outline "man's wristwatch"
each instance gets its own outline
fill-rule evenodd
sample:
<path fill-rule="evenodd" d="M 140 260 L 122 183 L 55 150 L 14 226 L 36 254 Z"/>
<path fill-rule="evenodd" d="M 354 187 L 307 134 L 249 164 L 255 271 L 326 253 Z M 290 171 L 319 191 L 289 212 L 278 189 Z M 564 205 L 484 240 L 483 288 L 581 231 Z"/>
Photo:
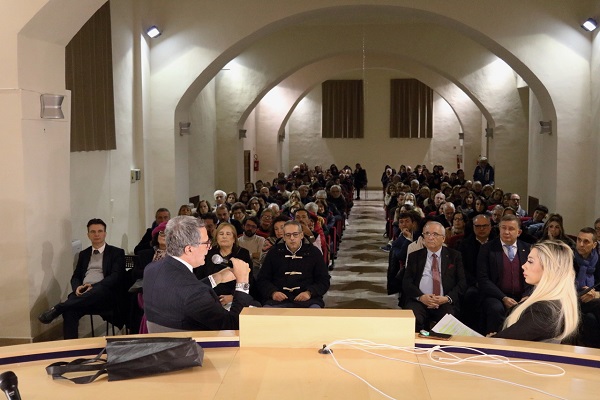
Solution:
<path fill-rule="evenodd" d="M 237 283 L 235 284 L 235 288 L 236 290 L 249 291 L 250 289 L 250 284 L 246 282 L 247 283 Z"/>

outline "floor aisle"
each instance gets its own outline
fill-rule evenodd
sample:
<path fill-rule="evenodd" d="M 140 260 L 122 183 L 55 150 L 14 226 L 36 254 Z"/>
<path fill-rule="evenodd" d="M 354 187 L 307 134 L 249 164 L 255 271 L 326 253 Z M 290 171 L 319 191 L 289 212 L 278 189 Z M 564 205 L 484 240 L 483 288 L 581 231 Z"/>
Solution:
<path fill-rule="evenodd" d="M 382 235 L 385 223 L 385 213 L 382 207 L 383 201 L 381 192 L 377 190 L 371 190 L 367 194 L 363 193 L 362 200 L 355 200 L 339 251 L 339 255 L 335 262 L 335 267 L 331 274 L 331 287 L 325 298 L 326 308 L 388 309 L 397 307 L 397 296 L 387 296 L 386 287 L 386 274 L 388 262 L 388 254 L 379 248 L 388 241 Z"/>

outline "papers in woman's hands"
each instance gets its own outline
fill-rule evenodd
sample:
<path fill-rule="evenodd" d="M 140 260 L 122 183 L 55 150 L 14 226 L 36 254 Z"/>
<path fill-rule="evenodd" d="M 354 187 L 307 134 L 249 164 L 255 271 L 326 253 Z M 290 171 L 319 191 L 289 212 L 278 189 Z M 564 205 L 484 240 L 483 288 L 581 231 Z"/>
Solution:
<path fill-rule="evenodd" d="M 456 318 L 450 314 L 446 314 L 432 329 L 434 331 L 440 333 L 450 334 L 454 336 L 468 336 L 483 337 L 482 335 L 467 326 L 461 322 Z"/>

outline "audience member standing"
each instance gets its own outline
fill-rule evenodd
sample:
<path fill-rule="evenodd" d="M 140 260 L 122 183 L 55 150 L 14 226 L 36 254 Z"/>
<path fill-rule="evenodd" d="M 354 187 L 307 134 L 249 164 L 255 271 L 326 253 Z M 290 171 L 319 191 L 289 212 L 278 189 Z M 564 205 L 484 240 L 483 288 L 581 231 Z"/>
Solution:
<path fill-rule="evenodd" d="M 360 200 L 360 191 L 367 186 L 368 181 L 367 178 L 367 171 L 361 167 L 361 166 L 358 162 L 355 167 L 357 167 L 356 168 L 353 174 L 354 180 L 354 186 L 356 190 L 357 195 L 356 200 Z"/>
<path fill-rule="evenodd" d="M 479 159 L 478 164 L 473 174 L 473 181 L 479 181 L 483 186 L 488 184 L 494 186 L 494 181 L 495 179 L 493 166 L 489 165 L 487 157 L 481 157 Z"/>

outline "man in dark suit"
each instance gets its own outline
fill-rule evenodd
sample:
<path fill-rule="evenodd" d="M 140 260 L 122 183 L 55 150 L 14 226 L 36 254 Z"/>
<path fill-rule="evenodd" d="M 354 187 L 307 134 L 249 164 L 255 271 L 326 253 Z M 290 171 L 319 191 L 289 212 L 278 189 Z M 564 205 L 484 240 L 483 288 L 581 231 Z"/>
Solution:
<path fill-rule="evenodd" d="M 232 268 L 226 268 L 199 281 L 193 273 L 193 268 L 201 268 L 205 261 L 204 259 L 211 245 L 206 229 L 200 220 L 187 216 L 178 216 L 168 222 L 166 230 L 167 257 L 147 266 L 144 272 L 144 305 L 149 331 L 153 332 L 154 327 L 167 330 L 232 330 L 239 329 L 239 314 L 244 307 L 252 303 L 253 299 L 249 294 L 249 279 L 250 269 L 247 263 L 236 258 L 231 258 Z M 236 283 L 233 301 L 229 312 L 222 306 L 217 295 L 212 288 L 222 283 L 236 279 Z"/>
<path fill-rule="evenodd" d="M 105 243 L 106 235 L 106 224 L 100 219 L 92 219 L 87 223 L 88 237 L 93 245 L 80 252 L 77 264 L 70 283 L 73 291 L 68 297 L 66 301 L 58 304 L 41 314 L 38 318 L 42 323 L 48 324 L 62 314 L 64 321 L 63 327 L 64 333 L 64 339 L 78 338 L 78 329 L 79 319 L 86 314 L 101 314 L 108 311 L 114 311 L 117 302 L 124 290 L 125 268 L 125 255 L 124 250 Z"/>
<path fill-rule="evenodd" d="M 159 208 L 155 214 L 155 221 L 153 222 L 151 227 L 147 229 L 144 235 L 138 244 L 134 249 L 134 254 L 138 254 L 144 250 L 152 249 L 152 231 L 159 225 L 163 222 L 167 222 L 170 218 L 170 211 L 166 208 Z"/>
<path fill-rule="evenodd" d="M 518 304 L 524 297 L 529 295 L 532 288 L 525 281 L 521 267 L 526 262 L 531 246 L 517 238 L 521 234 L 520 219 L 513 215 L 509 214 L 502 217 L 499 226 L 500 236 L 493 240 L 481 246 L 477 261 L 477 279 L 480 292 L 483 300 L 482 309 L 485 319 L 485 334 L 499 331 L 505 318 L 506 311 Z"/>
<path fill-rule="evenodd" d="M 463 238 L 459 247 L 462 257 L 467 285 L 465 292 L 461 299 L 461 321 L 477 331 L 482 331 L 480 312 L 481 306 L 479 291 L 477 284 L 477 259 L 481 246 L 496 237 L 492 233 L 491 221 L 489 216 L 485 214 L 478 214 L 473 219 L 473 233 Z"/>
<path fill-rule="evenodd" d="M 443 214 L 441 214 L 436 217 L 436 221 L 437 221 L 442 224 L 444 228 L 452 227 L 454 214 L 455 214 L 455 206 L 451 201 L 450 203 L 449 201 L 444 204 L 443 209 Z"/>
<path fill-rule="evenodd" d="M 216 207 L 216 211 L 215 212 L 218 219 L 218 225 L 222 222 L 226 222 L 232 224 L 235 228 L 238 236 L 242 235 L 245 232 L 241 223 L 235 219 L 230 217 L 230 213 L 229 210 L 225 204 L 223 204 Z"/>
<path fill-rule="evenodd" d="M 457 315 L 459 299 L 465 288 L 466 284 L 461 256 L 459 252 L 443 246 L 445 235 L 445 229 L 440 223 L 431 221 L 427 223 L 423 229 L 423 241 L 425 248 L 414 252 L 409 255 L 403 281 L 403 290 L 404 308 L 413 310 L 416 320 L 416 331 L 429 328 L 426 323 L 438 321 L 446 314 Z"/>

